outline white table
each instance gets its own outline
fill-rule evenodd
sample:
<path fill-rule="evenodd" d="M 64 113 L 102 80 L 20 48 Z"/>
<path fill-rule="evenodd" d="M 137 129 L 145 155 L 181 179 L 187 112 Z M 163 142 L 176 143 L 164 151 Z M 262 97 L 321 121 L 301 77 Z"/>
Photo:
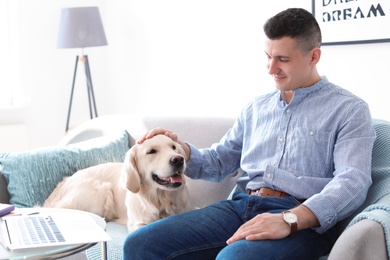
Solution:
<path fill-rule="evenodd" d="M 0 243 L 0 259 L 8 259 L 12 260 L 21 259 L 56 259 L 72 255 L 83 251 L 96 244 L 92 243 L 93 244 L 84 244 L 74 245 L 58 246 L 39 248 L 32 249 L 19 251 L 17 250 L 11 251 L 6 248 Z M 35 212 L 39 212 L 47 214 L 54 213 L 64 213 L 68 214 L 76 210 L 68 209 L 39 208 L 26 208 L 24 209 L 18 209 L 14 212 L 27 214 Z M 87 214 L 91 215 L 98 225 L 104 229 L 105 229 L 106 223 L 103 218 L 97 215 L 87 212 L 77 210 L 77 213 L 80 214 Z M 102 244 L 102 259 L 107 260 L 107 246 L 105 240 Z"/>

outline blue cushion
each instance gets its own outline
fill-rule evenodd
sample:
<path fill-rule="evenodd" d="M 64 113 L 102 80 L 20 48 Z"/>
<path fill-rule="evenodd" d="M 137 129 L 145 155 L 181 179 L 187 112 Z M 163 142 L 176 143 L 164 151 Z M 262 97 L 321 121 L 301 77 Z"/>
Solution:
<path fill-rule="evenodd" d="M 47 147 L 23 152 L 3 153 L 0 154 L 0 171 L 8 183 L 8 191 L 10 194 L 10 203 L 18 207 L 32 207 L 38 205 L 42 205 L 57 185 L 63 178 L 71 175 L 77 171 L 98 164 L 109 162 L 123 162 L 126 153 L 130 147 L 130 137 L 126 130 L 121 132 L 62 147 Z"/>

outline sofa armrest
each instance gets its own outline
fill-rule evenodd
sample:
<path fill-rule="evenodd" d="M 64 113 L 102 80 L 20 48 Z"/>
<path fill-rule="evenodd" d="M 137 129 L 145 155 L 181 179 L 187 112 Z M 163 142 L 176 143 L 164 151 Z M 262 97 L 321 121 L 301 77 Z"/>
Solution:
<path fill-rule="evenodd" d="M 58 146 L 64 146 L 99 137 L 106 135 L 119 130 L 127 130 L 131 137 L 131 145 L 134 145 L 135 141 L 135 138 L 137 138 L 143 134 L 149 129 L 145 127 L 144 117 L 136 115 L 116 114 L 114 115 L 108 115 L 100 116 L 91 120 L 85 122 L 68 131 L 66 135 L 59 141 Z"/>
<path fill-rule="evenodd" d="M 330 253 L 328 260 L 345 259 L 357 260 L 370 259 L 388 259 L 388 254 L 390 246 L 389 236 L 390 226 L 390 193 L 383 195 L 381 192 L 381 197 L 373 203 L 367 206 L 363 205 L 364 210 L 358 210 L 359 213 L 354 214 L 352 220 L 348 221 L 349 225 L 343 231 L 337 240 Z"/>
<path fill-rule="evenodd" d="M 375 221 L 367 219 L 358 222 L 345 230 L 340 236 L 333 247 L 329 255 L 328 260 L 337 260 L 341 259 L 346 260 L 385 259 L 387 259 L 387 253 L 384 232 L 381 224 Z"/>

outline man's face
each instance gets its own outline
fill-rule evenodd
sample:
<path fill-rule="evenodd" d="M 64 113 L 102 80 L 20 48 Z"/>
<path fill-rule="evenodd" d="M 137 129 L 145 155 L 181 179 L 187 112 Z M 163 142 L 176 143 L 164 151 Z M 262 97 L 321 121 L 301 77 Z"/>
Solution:
<path fill-rule="evenodd" d="M 273 78 L 278 89 L 282 91 L 292 91 L 298 88 L 311 86 L 314 82 L 313 81 L 317 74 L 315 67 L 316 61 L 313 63 L 313 50 L 306 53 L 299 49 L 297 47 L 296 41 L 289 37 L 283 37 L 283 38 L 276 40 L 267 39 L 265 45 L 265 52 L 267 56 L 267 66 L 269 73 Z"/>

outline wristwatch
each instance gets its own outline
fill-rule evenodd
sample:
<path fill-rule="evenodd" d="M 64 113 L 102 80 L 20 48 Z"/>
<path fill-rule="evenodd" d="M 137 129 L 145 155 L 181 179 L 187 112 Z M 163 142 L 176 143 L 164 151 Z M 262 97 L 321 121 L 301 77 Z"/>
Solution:
<path fill-rule="evenodd" d="M 290 225 L 291 230 L 290 235 L 293 235 L 297 230 L 298 224 L 298 220 L 297 215 L 292 212 L 288 210 L 288 211 L 283 212 L 283 218 L 286 223 Z"/>

